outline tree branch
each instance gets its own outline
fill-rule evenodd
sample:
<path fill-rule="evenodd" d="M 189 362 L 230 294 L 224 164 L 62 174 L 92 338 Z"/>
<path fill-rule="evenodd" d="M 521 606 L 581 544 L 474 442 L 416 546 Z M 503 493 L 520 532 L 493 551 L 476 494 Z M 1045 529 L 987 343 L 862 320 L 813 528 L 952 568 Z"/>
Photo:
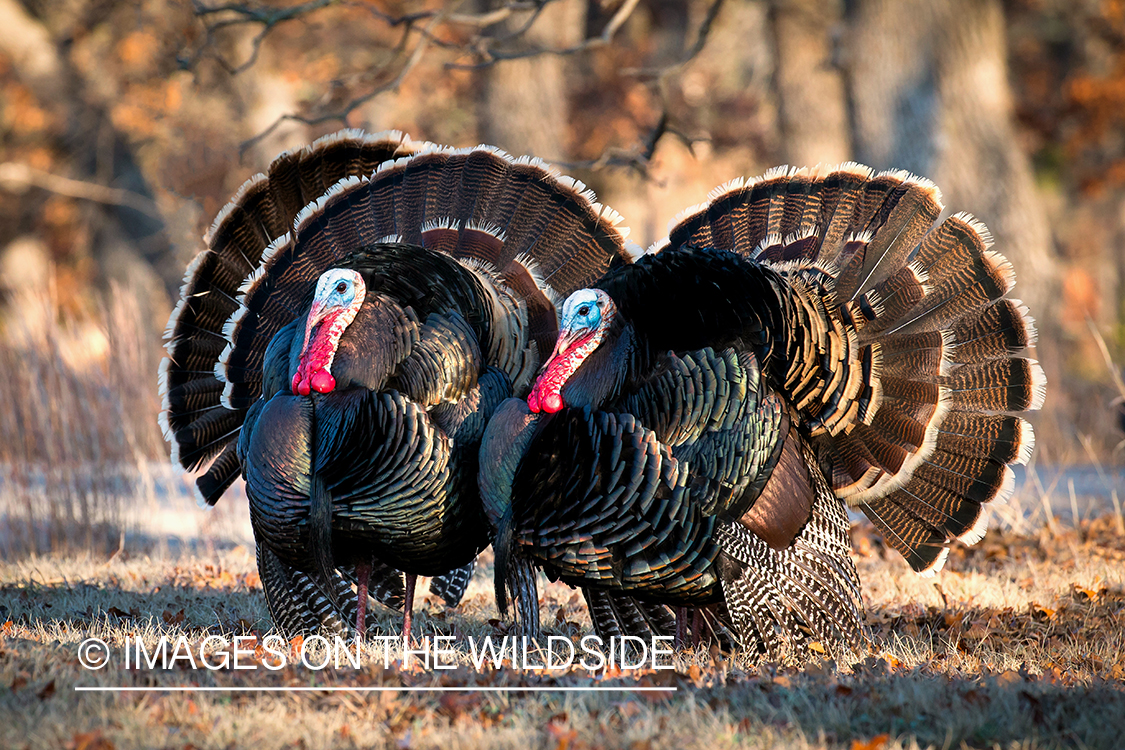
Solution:
<path fill-rule="evenodd" d="M 215 59 L 233 75 L 255 64 L 266 36 L 280 23 L 301 19 L 331 6 L 352 6 L 362 8 L 391 28 L 404 27 L 404 35 L 389 62 L 372 72 L 379 78 L 401 65 L 390 80 L 333 108 L 281 115 L 264 130 L 241 144 L 240 154 L 260 142 L 288 120 L 310 126 L 336 121 L 346 126 L 352 112 L 381 94 L 398 89 L 407 75 L 417 67 L 430 46 L 477 58 L 472 62 L 445 62 L 446 70 L 478 70 L 508 61 L 547 55 L 568 56 L 610 46 L 623 26 L 634 13 L 641 0 L 625 0 L 597 36 L 589 37 L 572 46 L 561 48 L 534 47 L 518 50 L 504 50 L 501 46 L 525 35 L 546 5 L 557 0 L 513 0 L 500 8 L 480 13 L 453 12 L 450 7 L 393 15 L 355 0 L 311 0 L 291 7 L 256 7 L 235 2 L 209 6 L 194 0 L 196 16 L 205 20 L 206 39 L 187 64 L 192 65 L 213 47 L 216 33 L 224 29 L 256 23 L 262 27 L 253 38 L 251 57 L 235 67 L 216 54 Z M 668 107 L 663 107 L 658 121 L 642 143 L 631 149 L 609 147 L 596 159 L 579 162 L 554 162 L 569 169 L 600 169 L 608 167 L 625 167 L 647 176 L 648 164 L 661 137 L 672 133 L 690 144 L 691 140 L 671 127 Z M 681 70 L 703 50 L 724 0 L 712 0 L 696 34 L 694 42 L 677 61 L 665 67 L 623 69 L 625 75 L 649 78 L 663 83 L 667 77 Z M 489 37 L 484 30 L 529 10 L 531 14 L 518 28 L 501 37 Z M 468 39 L 438 35 L 443 28 L 464 27 L 474 30 Z M 406 54 L 409 35 L 416 31 L 420 38 Z"/>
<path fill-rule="evenodd" d="M 163 219 L 155 202 L 142 195 L 131 191 L 73 179 L 35 169 L 25 164 L 14 162 L 0 163 L 0 188 L 13 193 L 23 193 L 29 187 L 38 187 L 57 194 L 104 204 L 128 207 L 163 223 Z"/>

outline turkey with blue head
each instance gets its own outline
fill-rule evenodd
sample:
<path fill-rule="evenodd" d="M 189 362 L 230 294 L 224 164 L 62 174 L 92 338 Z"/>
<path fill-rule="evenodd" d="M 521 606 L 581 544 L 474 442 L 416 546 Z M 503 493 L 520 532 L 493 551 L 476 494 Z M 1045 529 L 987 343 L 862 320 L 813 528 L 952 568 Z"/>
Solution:
<path fill-rule="evenodd" d="M 954 538 L 971 543 L 984 535 L 988 504 L 1013 491 L 1012 465 L 1028 461 L 1033 443 L 1031 428 L 1016 412 L 1040 408 L 1046 384 L 1039 364 L 1018 354 L 1036 338 L 1025 306 L 1005 296 L 1015 282 L 1011 266 L 993 251 L 984 225 L 961 213 L 934 226 L 942 210 L 938 189 L 922 178 L 849 164 L 833 169 L 782 169 L 720 187 L 707 203 L 684 212 L 665 239 L 636 262 L 612 269 L 592 287 L 573 292 L 563 305 L 559 337 L 527 399 L 509 399 L 498 408 L 482 441 L 481 496 L 496 531 L 496 589 L 502 607 L 510 595 L 526 631 L 537 632 L 534 568 L 573 584 L 679 608 L 707 607 L 729 623 L 745 651 L 775 658 L 858 647 L 864 640 L 860 584 L 850 551 L 848 507 L 863 511 L 917 572 L 940 570 Z"/>
<path fill-rule="evenodd" d="M 240 474 L 245 477 L 261 577 L 272 617 L 283 631 L 366 629 L 368 593 L 389 606 L 405 607 L 404 632 L 409 633 L 415 575 L 434 576 L 431 589 L 455 605 L 465 590 L 475 557 L 492 537 L 477 491 L 478 448 L 488 417 L 506 397 L 527 394 L 542 356 L 557 338 L 556 302 L 630 259 L 616 213 L 594 202 L 582 184 L 556 174 L 535 159 L 515 159 L 490 147 L 456 150 L 412 141 L 397 133 L 372 136 L 347 130 L 275 160 L 266 174 L 250 179 L 215 221 L 204 250 L 188 269 L 179 303 L 168 326 L 168 358 L 162 363 L 163 425 L 177 461 L 190 470 L 204 469 L 196 482 L 202 503 L 213 504 Z"/>

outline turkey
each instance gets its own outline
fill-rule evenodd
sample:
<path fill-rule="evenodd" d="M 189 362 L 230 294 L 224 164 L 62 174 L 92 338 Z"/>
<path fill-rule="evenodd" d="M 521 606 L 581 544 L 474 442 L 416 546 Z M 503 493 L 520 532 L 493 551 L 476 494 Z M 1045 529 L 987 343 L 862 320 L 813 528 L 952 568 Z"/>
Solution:
<path fill-rule="evenodd" d="M 497 599 L 515 598 L 518 616 L 533 633 L 537 619 L 533 568 L 571 583 L 677 607 L 708 607 L 729 619 L 744 650 L 773 658 L 808 654 L 808 648 L 854 649 L 864 641 L 860 584 L 850 553 L 848 507 L 862 510 L 915 571 L 931 574 L 941 568 L 953 538 L 972 544 L 985 533 L 987 503 L 1008 497 L 1014 487 L 1011 465 L 1027 462 L 1034 442 L 1030 426 L 1014 413 L 1041 407 L 1046 382 L 1039 364 L 1017 354 L 1036 340 L 1032 320 L 1019 300 L 1005 298 L 1015 279 L 1008 261 L 989 249 L 988 231 L 966 213 L 934 225 L 943 208 L 936 186 L 918 177 L 848 164 L 832 169 L 781 169 L 719 187 L 706 204 L 685 211 L 664 240 L 633 264 L 615 268 L 590 288 L 576 291 L 564 302 L 558 340 L 527 399 L 508 399 L 497 409 L 482 441 L 480 487 L 495 534 Z"/>
<path fill-rule="evenodd" d="M 369 135 L 348 130 L 276 159 L 266 174 L 250 179 L 214 222 L 205 249 L 188 268 L 180 302 L 168 326 L 168 356 L 162 365 L 163 425 L 177 461 L 192 471 L 210 463 L 195 482 L 202 502 L 213 505 L 239 474 L 245 476 L 261 576 L 271 614 L 282 631 L 365 629 L 368 595 L 404 611 L 404 634 L 409 635 L 415 576 L 435 576 L 430 589 L 455 604 L 468 582 L 473 559 L 491 541 L 476 482 L 479 441 L 493 408 L 510 395 L 527 393 L 541 358 L 557 337 L 556 301 L 631 259 L 616 212 L 593 202 L 581 183 L 554 174 L 533 158 L 514 159 L 490 147 L 456 150 L 411 141 L 400 133 Z"/>

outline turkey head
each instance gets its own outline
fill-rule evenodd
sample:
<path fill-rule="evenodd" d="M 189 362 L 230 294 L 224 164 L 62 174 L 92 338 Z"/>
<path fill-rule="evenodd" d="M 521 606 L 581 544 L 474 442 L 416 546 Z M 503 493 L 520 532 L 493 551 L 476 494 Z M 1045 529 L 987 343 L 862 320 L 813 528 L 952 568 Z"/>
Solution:
<path fill-rule="evenodd" d="M 326 271 L 318 280 L 312 303 L 305 322 L 304 336 L 300 352 L 297 370 L 292 381 L 293 394 L 308 395 L 313 390 L 323 394 L 332 391 L 336 385 L 331 369 L 341 337 L 348 326 L 353 321 L 363 302 L 366 294 L 366 285 L 358 272 L 350 269 L 337 268 Z"/>
<path fill-rule="evenodd" d="M 527 399 L 529 409 L 533 412 L 556 413 L 565 407 L 598 406 L 614 391 L 627 366 L 627 357 L 632 336 L 628 326 L 618 313 L 617 306 L 609 295 L 601 289 L 582 289 L 571 294 L 564 303 L 559 335 L 552 353 L 542 368 Z"/>

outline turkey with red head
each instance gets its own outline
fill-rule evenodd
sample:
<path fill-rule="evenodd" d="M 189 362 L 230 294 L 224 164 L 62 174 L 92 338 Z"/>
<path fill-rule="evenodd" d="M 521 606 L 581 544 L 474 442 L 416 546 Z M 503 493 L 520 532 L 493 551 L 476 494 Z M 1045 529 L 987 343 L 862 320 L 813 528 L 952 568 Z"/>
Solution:
<path fill-rule="evenodd" d="M 564 303 L 558 339 L 527 400 L 509 399 L 497 409 L 483 439 L 480 481 L 486 511 L 497 529 L 497 595 L 502 605 L 510 593 L 518 600 L 517 615 L 535 630 L 534 566 L 572 583 L 678 607 L 713 607 L 731 621 L 743 648 L 772 657 L 800 656 L 813 641 L 837 651 L 863 642 L 860 584 L 850 553 L 848 507 L 861 509 L 917 572 L 932 573 L 942 566 L 953 538 L 972 543 L 984 534 L 987 504 L 1013 491 L 1012 465 L 1028 460 L 1034 438 L 1028 424 L 1013 413 L 1040 407 L 1045 383 L 1039 364 L 1017 354 L 1035 341 L 1033 324 L 1021 302 L 1005 297 L 1015 280 L 1009 263 L 991 249 L 985 227 L 962 213 L 934 226 L 943 206 L 933 184 L 903 172 L 877 174 L 849 163 L 831 170 L 782 168 L 757 179 L 736 181 L 717 189 L 708 203 L 688 210 L 662 242 L 633 264 L 612 269 L 595 286 L 574 292 Z"/>
<path fill-rule="evenodd" d="M 463 592 L 476 554 L 491 541 L 476 482 L 479 441 L 493 408 L 511 394 L 524 394 L 557 334 L 556 301 L 630 259 L 615 212 L 593 202 L 581 183 L 559 176 L 534 159 L 514 159 L 490 147 L 455 150 L 410 141 L 400 134 L 369 136 L 347 130 L 277 159 L 266 174 L 250 179 L 215 221 L 204 250 L 188 269 L 180 302 L 169 324 L 168 358 L 162 363 L 163 423 L 176 460 L 190 470 L 208 466 L 196 482 L 202 501 L 212 505 L 240 473 L 245 476 L 263 586 L 276 624 L 283 629 L 366 627 L 367 590 L 392 607 L 405 605 L 407 634 L 415 575 L 438 576 L 432 586 L 454 604 Z"/>

